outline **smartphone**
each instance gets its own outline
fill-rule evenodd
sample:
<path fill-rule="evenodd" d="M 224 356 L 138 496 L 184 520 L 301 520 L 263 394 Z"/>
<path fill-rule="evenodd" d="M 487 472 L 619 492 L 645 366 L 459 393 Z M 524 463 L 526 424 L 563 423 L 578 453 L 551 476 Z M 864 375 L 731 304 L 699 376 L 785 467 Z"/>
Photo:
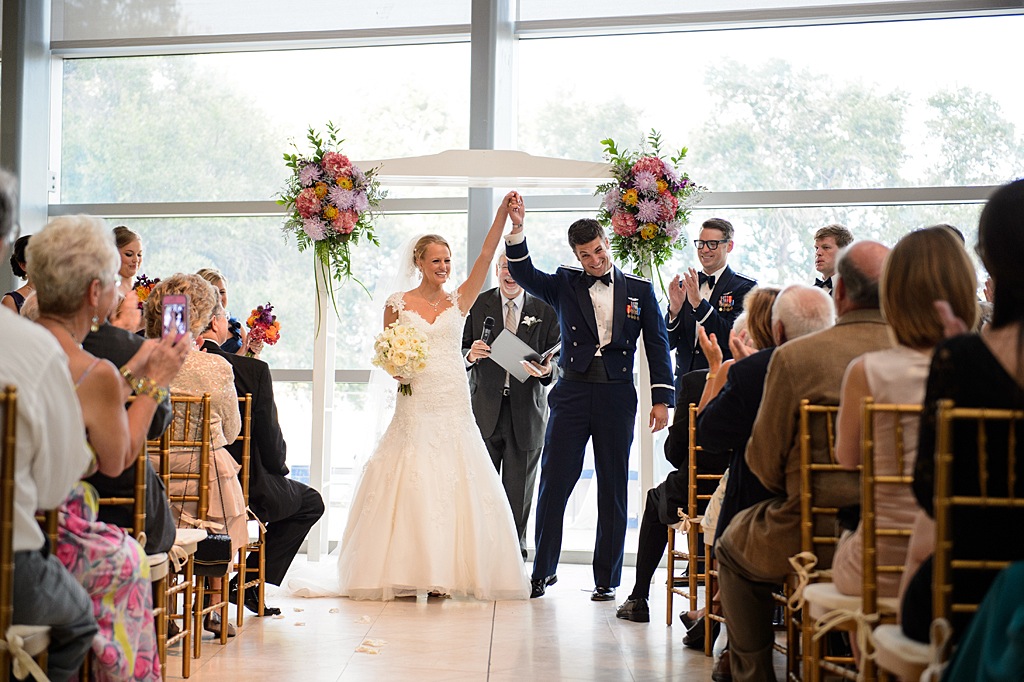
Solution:
<path fill-rule="evenodd" d="M 174 334 L 177 339 L 189 332 L 188 320 L 189 300 L 187 295 L 179 294 L 177 295 L 165 295 L 162 299 L 163 320 L 162 329 L 162 337 Z"/>

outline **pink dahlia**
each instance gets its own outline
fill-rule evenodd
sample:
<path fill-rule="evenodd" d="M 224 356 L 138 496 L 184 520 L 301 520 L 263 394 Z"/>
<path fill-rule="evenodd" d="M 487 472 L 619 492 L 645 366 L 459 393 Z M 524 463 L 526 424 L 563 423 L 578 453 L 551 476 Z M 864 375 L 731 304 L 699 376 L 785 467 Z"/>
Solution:
<path fill-rule="evenodd" d="M 321 163 L 324 169 L 327 173 L 336 178 L 340 175 L 347 175 L 352 166 L 351 161 L 343 154 L 336 152 L 326 152 L 323 156 Z"/>
<path fill-rule="evenodd" d="M 621 236 L 625 237 L 629 237 L 635 234 L 637 227 L 637 222 L 634 216 L 627 212 L 618 211 L 612 214 L 612 223 L 614 231 Z"/>
<path fill-rule="evenodd" d="M 358 215 L 355 211 L 349 210 L 339 212 L 338 216 L 334 221 L 333 226 L 335 230 L 342 234 L 348 234 L 353 231 L 358 221 Z"/>
<path fill-rule="evenodd" d="M 296 209 L 302 218 L 310 218 L 319 214 L 321 206 L 319 198 L 317 196 L 314 188 L 307 188 L 300 191 L 295 201 Z"/>
<path fill-rule="evenodd" d="M 322 179 L 322 169 L 316 164 L 307 162 L 299 169 L 299 181 L 302 187 L 307 187 L 312 186 L 316 181 Z"/>
<path fill-rule="evenodd" d="M 642 171 L 634 174 L 633 185 L 639 192 L 649 194 L 654 194 L 658 192 L 657 182 L 657 178 L 655 174 L 649 171 Z"/>
<path fill-rule="evenodd" d="M 638 203 L 638 207 L 637 220 L 642 223 L 648 223 L 657 222 L 661 217 L 661 202 L 656 199 L 641 199 Z"/>
<path fill-rule="evenodd" d="M 326 227 L 319 217 L 315 217 L 304 219 L 302 228 L 306 235 L 313 240 L 316 241 L 322 240 L 326 235 Z"/>

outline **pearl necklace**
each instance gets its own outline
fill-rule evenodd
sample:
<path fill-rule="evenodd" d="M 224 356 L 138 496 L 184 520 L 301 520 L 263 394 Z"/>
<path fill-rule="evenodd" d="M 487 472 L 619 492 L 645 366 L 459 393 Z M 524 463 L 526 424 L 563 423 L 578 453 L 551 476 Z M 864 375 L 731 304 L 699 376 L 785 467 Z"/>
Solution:
<path fill-rule="evenodd" d="M 432 307 L 432 308 L 436 313 L 441 301 L 446 297 L 442 291 L 442 295 L 436 301 L 432 302 L 423 296 L 425 302 Z"/>

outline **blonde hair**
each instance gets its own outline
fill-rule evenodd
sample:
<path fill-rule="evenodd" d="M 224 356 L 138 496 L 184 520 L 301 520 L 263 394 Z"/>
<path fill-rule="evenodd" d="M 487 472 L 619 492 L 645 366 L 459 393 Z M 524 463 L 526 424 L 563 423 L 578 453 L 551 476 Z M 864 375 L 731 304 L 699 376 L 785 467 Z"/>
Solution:
<path fill-rule="evenodd" d="M 754 345 L 760 350 L 774 345 L 772 330 L 772 307 L 780 291 L 779 287 L 767 286 L 754 286 L 743 298 L 744 311 L 747 317 L 747 333 Z"/>
<path fill-rule="evenodd" d="M 60 216 L 51 221 L 39 232 L 33 235 L 26 249 L 26 256 L 37 293 L 40 314 L 69 315 L 81 308 L 90 285 L 96 279 L 105 285 L 117 281 L 120 259 L 112 235 L 103 220 L 87 215 Z"/>
<path fill-rule="evenodd" d="M 131 243 L 137 241 L 141 243 L 141 236 L 124 225 L 120 225 L 113 228 L 113 233 L 115 240 L 116 248 L 119 250 Z"/>
<path fill-rule="evenodd" d="M 883 316 L 890 325 L 899 343 L 912 348 L 931 348 L 944 338 L 943 324 L 934 306 L 935 301 L 944 300 L 949 303 L 955 316 L 963 320 L 970 329 L 975 326 L 978 314 L 976 290 L 976 274 L 966 251 L 954 234 L 944 227 L 931 227 L 912 232 L 904 236 L 889 253 L 884 263 L 880 284 L 880 305 Z"/>
<path fill-rule="evenodd" d="M 182 294 L 188 296 L 189 304 L 189 330 L 194 337 L 198 337 L 207 329 L 213 316 L 215 308 L 219 303 L 219 293 L 216 287 L 198 275 L 178 273 L 159 282 L 151 291 L 144 306 L 145 330 L 147 338 L 159 338 L 162 332 L 163 312 L 162 298 L 166 295 L 175 295 Z"/>
<path fill-rule="evenodd" d="M 228 283 L 226 278 L 217 268 L 202 268 L 195 273 L 198 275 L 215 286 L 215 287 L 222 286 L 226 287 Z"/>
<path fill-rule="evenodd" d="M 451 248 L 447 241 L 442 236 L 435 234 L 426 234 L 419 238 L 416 242 L 413 248 L 413 265 L 417 265 L 422 257 L 423 259 L 426 249 L 432 244 L 440 244 L 447 248 L 451 253 Z"/>

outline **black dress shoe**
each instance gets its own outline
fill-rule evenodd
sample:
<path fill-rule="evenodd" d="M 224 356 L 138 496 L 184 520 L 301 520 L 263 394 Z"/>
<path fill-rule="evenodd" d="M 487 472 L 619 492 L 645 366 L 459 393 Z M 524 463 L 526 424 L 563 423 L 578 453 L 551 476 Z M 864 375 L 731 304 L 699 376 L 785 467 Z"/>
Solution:
<path fill-rule="evenodd" d="M 692 626 L 688 628 L 682 640 L 684 646 L 697 650 L 703 651 L 705 647 L 705 617 L 695 620 Z M 717 639 L 720 624 L 717 620 L 712 625 L 712 637 Z"/>
<path fill-rule="evenodd" d="M 616 609 L 616 618 L 629 620 L 633 622 L 649 622 L 650 618 L 648 602 L 643 598 L 628 599 Z"/>
<path fill-rule="evenodd" d="M 258 615 L 259 613 L 259 598 L 257 588 L 246 588 L 243 602 L 246 609 Z M 281 614 L 281 609 L 276 607 L 272 607 L 264 603 L 263 613 L 264 617 L 276 616 Z M 229 588 L 229 601 L 233 604 L 237 604 L 237 588 L 233 583 Z"/>
<path fill-rule="evenodd" d="M 531 580 L 531 598 L 537 598 L 544 595 L 546 591 L 546 587 L 555 584 L 558 580 L 557 575 L 551 575 L 544 578 L 536 579 Z"/>
<path fill-rule="evenodd" d="M 714 682 L 731 682 L 733 678 L 731 671 L 731 663 L 728 649 L 726 649 L 715 663 L 713 668 L 711 677 Z"/>
<path fill-rule="evenodd" d="M 613 601 L 615 598 L 615 588 L 596 586 L 592 592 L 591 601 Z"/>

